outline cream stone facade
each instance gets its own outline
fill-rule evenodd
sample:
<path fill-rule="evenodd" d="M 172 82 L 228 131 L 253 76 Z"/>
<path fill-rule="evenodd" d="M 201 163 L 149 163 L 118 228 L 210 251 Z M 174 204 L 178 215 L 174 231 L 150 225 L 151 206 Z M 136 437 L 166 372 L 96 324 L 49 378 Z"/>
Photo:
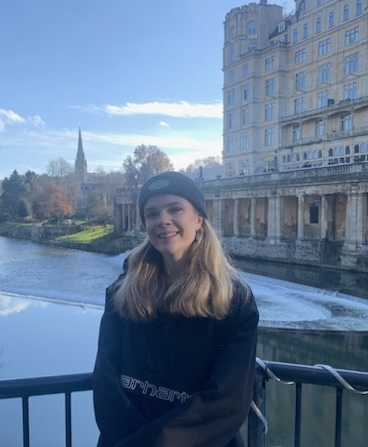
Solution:
<path fill-rule="evenodd" d="M 297 0 L 295 13 L 284 17 L 281 7 L 262 1 L 258 4 L 252 3 L 231 10 L 226 16 L 224 27 L 225 41 L 223 51 L 224 93 L 224 127 L 223 160 L 227 177 L 293 169 L 368 161 L 368 11 L 367 0 Z"/>
<path fill-rule="evenodd" d="M 231 10 L 226 16 L 224 24 L 224 128 L 223 159 L 226 176 L 211 180 L 201 181 L 197 184 L 204 194 L 209 218 L 229 252 L 234 255 L 268 259 L 286 262 L 325 265 L 368 272 L 368 0 L 297 0 L 295 13 L 283 17 L 282 7 L 262 1 L 258 4 L 252 3 Z M 137 199 L 138 190 L 126 189 L 117 192 L 115 199 L 115 231 L 138 238 L 145 236 L 138 214 Z"/>

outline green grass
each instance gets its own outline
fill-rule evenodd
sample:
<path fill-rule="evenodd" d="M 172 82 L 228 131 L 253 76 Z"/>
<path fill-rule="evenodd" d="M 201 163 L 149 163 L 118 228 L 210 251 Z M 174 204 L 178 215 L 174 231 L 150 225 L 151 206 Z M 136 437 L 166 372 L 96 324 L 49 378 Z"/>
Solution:
<path fill-rule="evenodd" d="M 92 244 L 101 242 L 111 238 L 113 231 L 113 225 L 94 225 L 89 228 L 73 234 L 59 237 L 55 240 L 58 242 L 68 243 L 87 244 Z"/>

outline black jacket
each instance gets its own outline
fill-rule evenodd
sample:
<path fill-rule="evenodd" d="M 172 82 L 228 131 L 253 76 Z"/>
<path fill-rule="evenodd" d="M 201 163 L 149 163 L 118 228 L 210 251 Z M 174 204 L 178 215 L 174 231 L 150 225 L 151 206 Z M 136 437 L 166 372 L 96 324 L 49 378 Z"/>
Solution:
<path fill-rule="evenodd" d="M 101 322 L 98 349 L 93 378 L 94 403 L 96 420 L 101 434 L 97 447 L 239 447 L 243 445 L 238 431 L 248 414 L 252 396 L 255 365 L 258 312 L 252 293 L 245 299 L 246 292 L 243 286 L 237 285 L 229 314 L 225 319 L 219 321 L 209 318 L 192 318 L 162 313 L 150 322 L 136 322 L 121 318 L 110 305 L 115 283 L 107 289 L 105 310 Z"/>

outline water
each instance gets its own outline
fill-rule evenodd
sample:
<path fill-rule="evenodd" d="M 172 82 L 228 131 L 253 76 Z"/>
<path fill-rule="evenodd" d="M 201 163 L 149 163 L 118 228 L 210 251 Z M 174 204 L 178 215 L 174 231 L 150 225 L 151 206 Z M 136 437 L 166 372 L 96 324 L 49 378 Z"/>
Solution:
<path fill-rule="evenodd" d="M 115 255 L 98 254 L 0 237 L 0 379 L 84 372 L 92 371 L 96 347 L 99 322 L 103 308 L 105 289 L 119 274 L 125 254 Z M 261 359 L 307 364 L 326 363 L 338 368 L 368 371 L 368 300 L 363 298 L 365 287 L 359 298 L 359 287 L 355 287 L 354 294 L 343 293 L 337 284 L 324 281 L 321 289 L 300 283 L 302 278 L 312 278 L 309 270 L 305 269 L 303 274 L 298 274 L 298 283 L 257 275 L 255 271 L 270 275 L 264 263 L 261 268 L 253 263 L 244 266 L 244 274 L 253 289 L 260 311 L 260 324 L 258 354 Z M 290 423 L 276 410 L 277 417 L 271 410 L 281 399 L 285 409 L 293 406 L 293 394 L 278 384 L 270 384 L 274 389 L 268 403 L 271 429 L 266 441 L 270 447 L 283 438 L 284 446 L 290 445 Z M 19 424 L 20 402 L 0 401 L 0 421 L 10 417 L 12 422 L 0 424 L 0 446 L 21 447 Z M 83 419 L 79 415 L 78 428 L 74 434 L 75 447 L 86 447 L 95 445 L 97 433 L 93 420 L 91 397 L 89 393 L 76 399 L 76 407 L 83 408 Z M 50 445 L 43 439 L 45 414 L 49 418 L 49 408 L 56 404 L 49 401 L 60 397 L 38 399 L 31 409 L 34 445 L 41 447 Z M 348 431 L 355 434 L 344 445 L 360 446 L 360 427 L 365 426 L 362 417 L 368 418 L 368 399 L 354 396 L 357 401 L 349 402 L 350 412 L 354 412 L 355 429 Z M 53 447 L 63 446 L 62 429 L 58 424 L 62 418 L 56 410 L 54 420 L 49 423 L 49 432 L 53 434 Z M 303 445 L 324 446 L 330 443 L 308 438 Z M 328 417 L 328 406 L 319 410 L 320 418 Z M 316 394 L 317 401 L 327 393 L 324 389 Z M 320 407 L 319 402 L 315 402 L 315 407 Z M 56 440 L 60 432 L 60 443 Z M 288 267 L 288 276 L 292 269 Z"/>

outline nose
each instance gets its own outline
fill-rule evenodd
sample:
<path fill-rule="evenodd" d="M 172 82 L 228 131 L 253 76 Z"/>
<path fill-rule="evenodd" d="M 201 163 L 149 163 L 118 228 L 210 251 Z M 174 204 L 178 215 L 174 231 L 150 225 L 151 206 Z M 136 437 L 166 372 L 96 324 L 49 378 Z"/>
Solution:
<path fill-rule="evenodd" d="M 158 226 L 162 226 L 170 224 L 171 220 L 170 213 L 168 213 L 168 212 L 164 210 L 160 212 L 158 222 Z"/>

